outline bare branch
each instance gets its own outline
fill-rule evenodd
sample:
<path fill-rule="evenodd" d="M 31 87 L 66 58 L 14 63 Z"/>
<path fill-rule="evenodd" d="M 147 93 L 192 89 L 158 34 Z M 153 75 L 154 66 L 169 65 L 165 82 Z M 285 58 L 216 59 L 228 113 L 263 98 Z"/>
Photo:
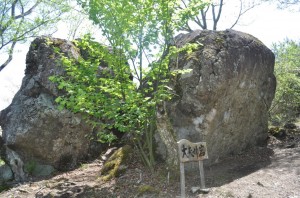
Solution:
<path fill-rule="evenodd" d="M 232 26 L 229 28 L 231 29 L 237 24 L 241 17 L 243 15 L 247 12 L 252 9 L 256 6 L 260 4 L 261 3 L 256 3 L 246 9 L 243 10 L 243 4 L 242 0 L 240 0 L 240 9 L 239 14 L 236 19 Z"/>
<path fill-rule="evenodd" d="M 197 24 L 203 29 L 203 25 L 201 21 L 197 15 L 195 18 L 195 21 L 193 21 Z"/>
<path fill-rule="evenodd" d="M 181 1 L 183 4 L 186 9 L 187 7 L 187 5 L 184 0 L 181 0 Z"/>
<path fill-rule="evenodd" d="M 226 2 L 223 0 L 218 0 L 214 3 L 210 3 L 205 9 L 200 10 L 198 15 L 193 18 L 193 22 L 197 24 L 201 29 L 206 29 L 210 28 L 210 24 L 208 23 L 212 23 L 212 28 L 213 30 L 217 30 L 218 22 L 219 24 L 223 11 L 224 7 L 225 9 Z M 238 15 L 234 21 L 233 25 L 229 28 L 232 28 L 237 24 L 241 17 L 243 15 L 250 10 L 261 3 L 262 2 L 256 3 L 254 1 L 250 4 L 253 6 L 247 6 L 243 5 L 248 2 L 240 0 L 240 4 L 238 12 Z M 183 28 L 182 26 L 182 30 L 187 31 L 191 28 L 186 25 L 185 24 Z M 185 6 L 181 6 L 184 7 L 188 7 L 188 4 L 183 0 L 181 0 Z M 300 2 L 299 0 L 287 0 L 290 1 L 298 1 Z M 189 3 L 193 0 L 188 0 Z M 208 9 L 211 13 L 208 14 Z"/>
<path fill-rule="evenodd" d="M 203 23 L 202 27 L 201 25 L 200 27 L 203 29 L 207 29 L 207 23 L 206 14 L 209 8 L 209 5 L 207 9 L 206 10 L 206 11 L 201 10 L 201 16 Z"/>
<path fill-rule="evenodd" d="M 30 9 L 25 12 L 24 11 L 23 4 L 22 7 L 22 11 L 20 15 L 14 17 L 14 19 L 18 19 L 26 16 L 32 13 L 32 12 L 40 3 L 40 1 L 37 1 Z"/>
<path fill-rule="evenodd" d="M 215 5 L 212 4 L 212 9 L 213 23 L 213 30 L 216 30 L 217 22 L 216 23 L 215 9 Z"/>
<path fill-rule="evenodd" d="M 238 18 L 237 16 L 236 20 L 230 28 L 231 29 L 237 24 L 242 14 L 242 8 L 243 10 L 242 6 L 243 8 L 242 4 L 242 0 L 240 0 L 240 8 Z"/>
<path fill-rule="evenodd" d="M 186 22 L 186 26 L 185 26 L 184 30 L 188 32 L 192 32 L 193 31 L 191 27 L 189 26 L 188 22 Z"/>
<path fill-rule="evenodd" d="M 217 17 L 216 18 L 216 22 L 218 22 L 220 18 L 222 10 L 223 4 L 223 0 L 220 0 L 220 3 Z"/>

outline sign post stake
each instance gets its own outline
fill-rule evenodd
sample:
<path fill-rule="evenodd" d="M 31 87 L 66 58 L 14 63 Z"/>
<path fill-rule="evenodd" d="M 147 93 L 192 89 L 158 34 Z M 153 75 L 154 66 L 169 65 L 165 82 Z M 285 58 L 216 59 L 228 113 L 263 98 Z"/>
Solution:
<path fill-rule="evenodd" d="M 203 162 L 201 159 L 199 162 L 200 177 L 200 187 L 201 191 L 203 189 L 205 189 L 205 184 L 204 173 Z"/>
<path fill-rule="evenodd" d="M 184 163 L 180 162 L 180 176 L 181 190 L 181 198 L 185 198 L 185 176 Z"/>
<path fill-rule="evenodd" d="M 203 142 L 193 143 L 185 139 L 183 139 L 177 142 L 178 146 L 178 150 L 180 163 L 180 176 L 181 194 L 181 198 L 185 198 L 185 176 L 184 163 L 194 161 L 199 161 L 200 179 L 200 191 L 207 192 L 208 192 L 208 189 L 205 189 L 205 181 L 204 174 L 203 161 L 204 159 L 208 159 L 207 151 L 206 142 Z"/>

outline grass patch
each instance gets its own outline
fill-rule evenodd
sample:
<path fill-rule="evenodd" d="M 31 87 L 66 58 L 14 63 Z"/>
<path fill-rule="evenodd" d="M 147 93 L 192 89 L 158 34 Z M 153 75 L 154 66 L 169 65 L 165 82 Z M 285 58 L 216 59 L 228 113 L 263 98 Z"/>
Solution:
<path fill-rule="evenodd" d="M 142 196 L 146 194 L 159 194 L 159 190 L 158 190 L 155 188 L 149 185 L 141 185 L 143 186 L 139 186 L 138 189 L 138 196 Z"/>

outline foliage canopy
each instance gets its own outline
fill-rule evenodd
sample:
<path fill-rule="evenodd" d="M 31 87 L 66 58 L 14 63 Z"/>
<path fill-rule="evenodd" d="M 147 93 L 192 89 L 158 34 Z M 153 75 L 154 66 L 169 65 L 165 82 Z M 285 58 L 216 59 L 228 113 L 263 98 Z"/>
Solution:
<path fill-rule="evenodd" d="M 101 1 L 95 0 L 78 0 L 79 4 L 85 9 L 93 23 L 100 27 L 110 46 L 100 45 L 89 35 L 76 42 L 79 48 L 83 50 L 87 56 L 75 60 L 63 57 L 62 60 L 67 72 L 67 76 L 51 77 L 52 80 L 59 83 L 59 88 L 67 90 L 67 96 L 57 98 L 56 101 L 60 103 L 62 107 L 66 107 L 74 111 L 83 113 L 94 119 L 90 122 L 99 130 L 99 140 L 107 142 L 113 141 L 116 137 L 110 132 L 115 130 L 129 134 L 130 138 L 139 150 L 146 164 L 151 167 L 154 162 L 152 139 L 156 124 L 156 115 L 155 109 L 158 103 L 172 98 L 172 90 L 167 86 L 170 76 L 184 71 L 177 71 L 170 73 L 168 66 L 169 59 L 184 50 L 191 51 L 199 46 L 194 44 L 177 49 L 169 45 L 173 42 L 174 32 L 180 28 L 191 17 L 190 10 L 203 8 L 206 4 L 200 1 L 193 8 L 179 9 L 179 2 L 175 0 L 162 1 L 158 0 L 105 0 Z M 135 80 L 131 81 L 133 75 Z"/>

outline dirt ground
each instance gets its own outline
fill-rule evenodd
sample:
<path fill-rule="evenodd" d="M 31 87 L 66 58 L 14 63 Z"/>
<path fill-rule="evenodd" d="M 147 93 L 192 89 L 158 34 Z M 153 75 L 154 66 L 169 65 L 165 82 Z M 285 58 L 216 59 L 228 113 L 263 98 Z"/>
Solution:
<path fill-rule="evenodd" d="M 205 176 L 206 186 L 210 191 L 206 194 L 198 192 L 194 193 L 190 192 L 191 186 L 200 186 L 200 179 L 199 172 L 191 173 L 187 173 L 186 178 L 186 196 L 193 198 L 202 197 L 206 198 L 229 197 L 252 198 L 300 198 L 300 133 L 296 134 L 289 134 L 278 139 L 271 136 L 267 147 L 255 148 L 237 156 L 229 157 L 210 167 L 205 167 Z M 15 185 L 10 189 L 1 193 L 0 197 L 7 198 L 29 198 L 34 197 L 39 198 L 62 197 L 60 198 L 77 197 L 88 198 L 92 197 L 109 198 L 113 197 L 117 198 L 138 197 L 168 197 L 173 198 L 180 196 L 180 186 L 179 173 L 169 173 L 158 164 L 154 174 L 144 167 L 136 160 L 132 160 L 128 165 L 124 174 L 108 182 L 104 182 L 99 179 L 101 167 L 104 161 L 98 160 L 81 165 L 78 169 L 64 173 L 58 173 L 54 176 L 50 178 L 33 178 L 31 182 Z"/>

